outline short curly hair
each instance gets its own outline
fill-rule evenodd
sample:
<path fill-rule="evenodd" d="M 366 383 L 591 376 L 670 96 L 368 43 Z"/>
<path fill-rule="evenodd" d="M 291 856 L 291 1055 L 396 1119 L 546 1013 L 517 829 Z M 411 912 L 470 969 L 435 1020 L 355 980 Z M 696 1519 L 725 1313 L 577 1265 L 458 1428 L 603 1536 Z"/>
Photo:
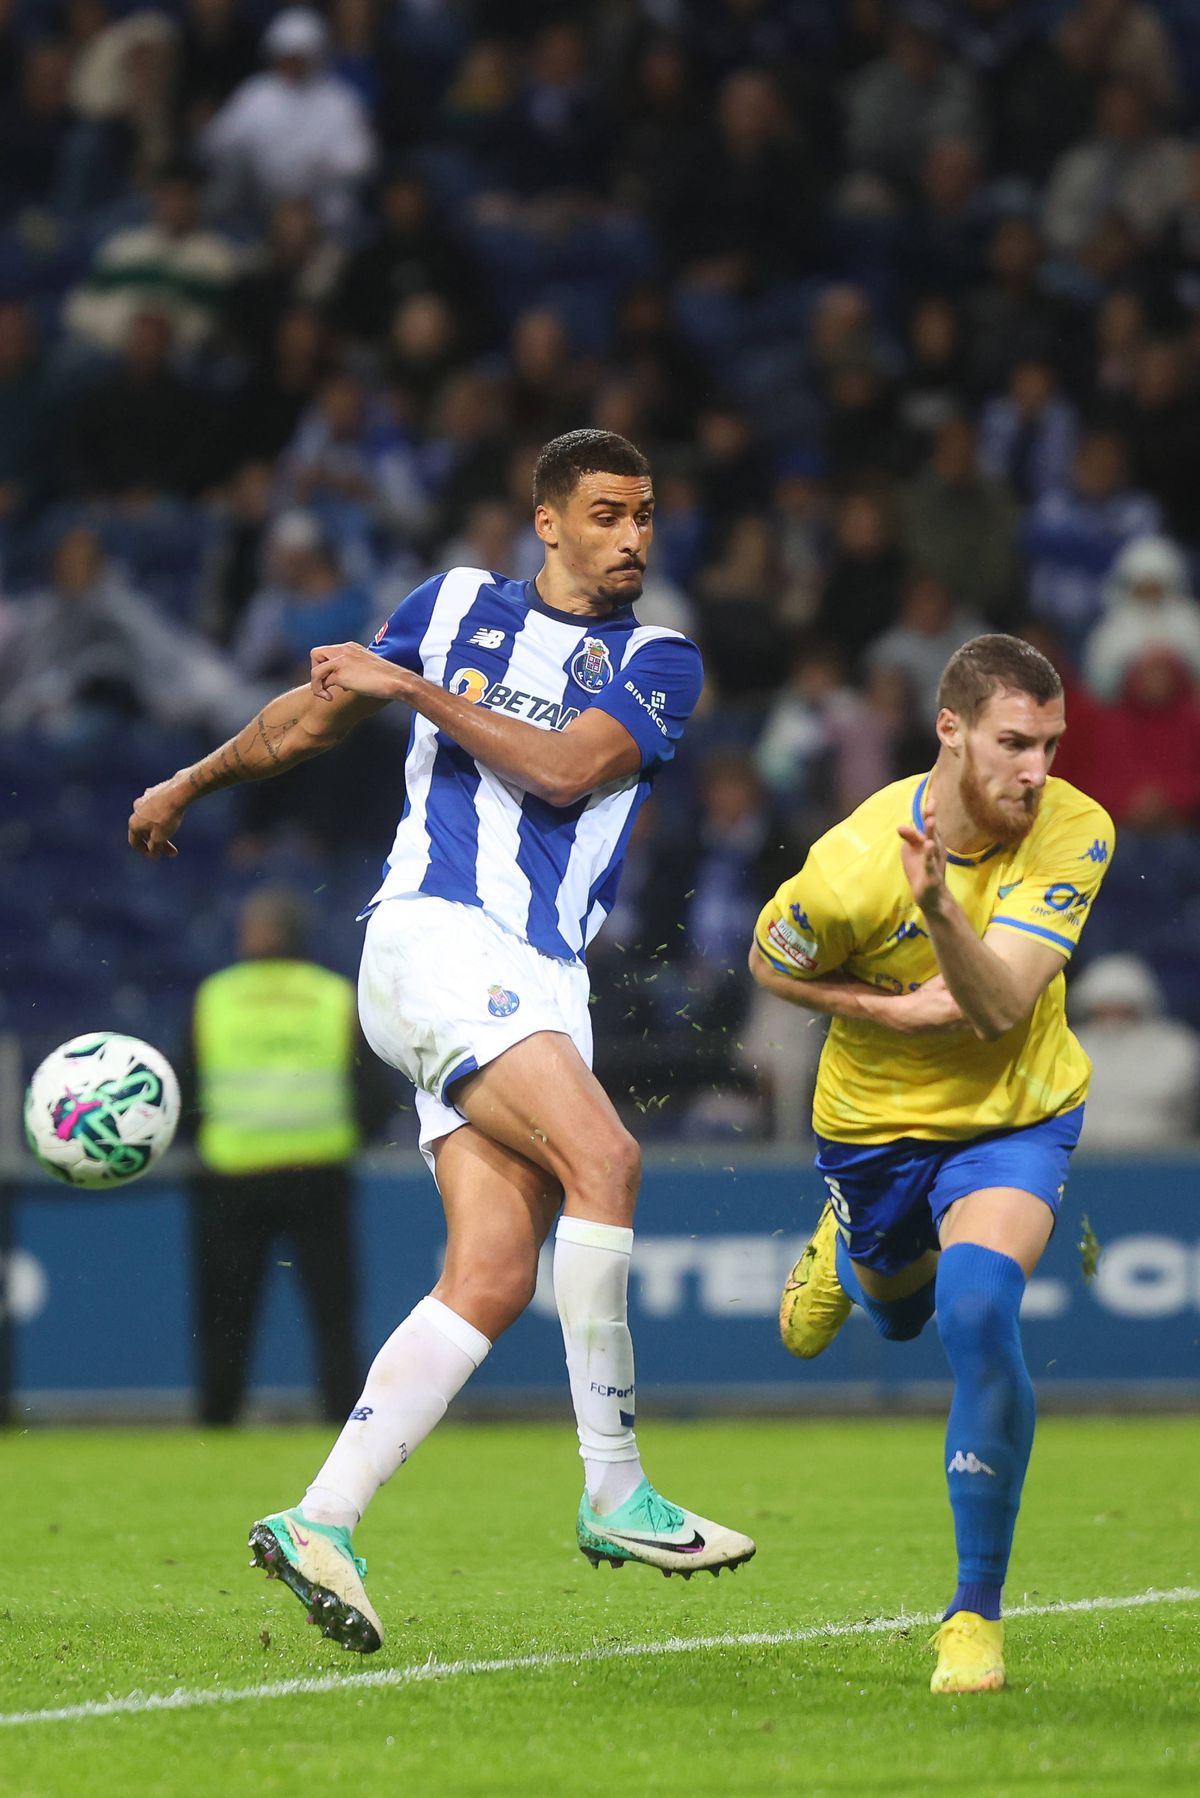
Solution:
<path fill-rule="evenodd" d="M 648 477 L 651 471 L 648 460 L 633 443 L 617 433 L 586 427 L 563 434 L 547 442 L 539 452 L 533 476 L 533 504 L 559 504 L 570 496 L 584 474 L 599 472 L 625 476 Z"/>

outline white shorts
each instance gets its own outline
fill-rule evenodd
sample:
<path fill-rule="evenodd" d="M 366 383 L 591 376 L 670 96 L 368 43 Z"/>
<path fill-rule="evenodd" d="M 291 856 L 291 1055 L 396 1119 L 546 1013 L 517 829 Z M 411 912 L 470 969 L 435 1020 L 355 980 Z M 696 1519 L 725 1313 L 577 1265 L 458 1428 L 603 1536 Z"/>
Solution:
<path fill-rule="evenodd" d="M 432 1170 L 432 1144 L 468 1121 L 443 1095 L 457 1078 L 483 1067 L 518 1042 L 544 1031 L 568 1035 L 589 1067 L 593 1056 L 587 968 L 546 956 L 478 908 L 442 899 L 417 895 L 383 900 L 367 921 L 358 985 L 359 1014 L 366 1039 L 379 1058 L 404 1073 L 415 1084 L 421 1151 Z"/>

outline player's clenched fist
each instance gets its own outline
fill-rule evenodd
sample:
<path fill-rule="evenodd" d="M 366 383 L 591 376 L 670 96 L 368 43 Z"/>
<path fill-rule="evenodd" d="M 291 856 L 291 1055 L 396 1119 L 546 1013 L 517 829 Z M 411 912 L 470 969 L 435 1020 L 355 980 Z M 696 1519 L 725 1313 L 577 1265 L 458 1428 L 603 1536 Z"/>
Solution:
<path fill-rule="evenodd" d="M 128 825 L 128 841 L 131 847 L 150 859 L 176 856 L 178 852 L 172 838 L 183 818 L 185 806 L 179 802 L 174 780 L 168 780 L 149 788 L 135 801 Z"/>
<path fill-rule="evenodd" d="M 327 701 L 333 698 L 332 689 L 337 688 L 364 696 L 386 700 L 395 697 L 397 689 L 396 669 L 358 643 L 345 643 L 336 645 L 314 647 L 310 656 L 311 670 L 310 685 L 314 695 Z"/>

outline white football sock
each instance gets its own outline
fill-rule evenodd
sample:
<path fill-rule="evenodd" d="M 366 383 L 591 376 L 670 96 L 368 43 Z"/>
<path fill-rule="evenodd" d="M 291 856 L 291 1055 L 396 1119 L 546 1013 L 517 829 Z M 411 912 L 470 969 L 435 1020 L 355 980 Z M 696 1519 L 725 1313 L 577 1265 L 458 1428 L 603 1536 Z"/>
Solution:
<path fill-rule="evenodd" d="M 563 1332 L 567 1364 L 589 1499 L 594 1508 L 603 1514 L 617 1509 L 644 1478 L 634 1432 L 634 1355 L 627 1319 L 628 1272 L 633 1241 L 632 1229 L 563 1216 L 557 1225 L 554 1261 L 554 1290 Z"/>
<path fill-rule="evenodd" d="M 492 1347 L 488 1338 L 438 1299 L 426 1295 L 387 1340 L 372 1363 L 359 1401 L 301 1503 L 310 1520 L 354 1527 L 372 1497 L 441 1421 L 449 1405 Z"/>

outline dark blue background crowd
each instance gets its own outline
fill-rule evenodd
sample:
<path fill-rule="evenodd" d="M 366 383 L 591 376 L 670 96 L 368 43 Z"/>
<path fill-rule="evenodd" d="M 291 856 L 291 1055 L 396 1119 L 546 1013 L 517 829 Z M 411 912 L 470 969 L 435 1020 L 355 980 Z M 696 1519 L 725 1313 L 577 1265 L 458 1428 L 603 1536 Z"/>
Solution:
<path fill-rule="evenodd" d="M 1094 1016 L 1186 1036 L 1200 1023 L 1200 507 L 1200 9 L 1190 0 L 601 0 L 577 11 L 527 0 L 335 0 L 317 11 L 236 0 L 0 0 L 0 1021 L 34 1055 L 80 1029 L 114 1024 L 171 1047 L 197 979 L 229 955 L 238 900 L 265 878 L 309 895 L 322 957 L 351 971 L 357 927 L 402 802 L 403 718 L 386 716 L 285 780 L 207 799 L 185 819 L 178 862 L 145 866 L 124 845 L 135 794 L 241 726 L 266 696 L 304 677 L 312 643 L 366 636 L 426 573 L 461 562 L 532 576 L 530 471 L 542 440 L 587 423 L 628 434 L 652 457 L 660 509 L 642 616 L 686 629 L 704 646 L 708 681 L 698 716 L 635 837 L 619 909 L 593 953 L 599 1070 L 644 1134 L 800 1134 L 818 1030 L 751 995 L 744 958 L 756 910 L 817 834 L 878 785 L 930 765 L 937 672 L 958 643 L 986 627 L 1021 631 L 1054 657 L 1067 682 L 1070 731 L 1059 768 L 1113 810 L 1121 845 L 1080 960 L 1139 957 L 1142 981 L 1101 995 Z"/>

